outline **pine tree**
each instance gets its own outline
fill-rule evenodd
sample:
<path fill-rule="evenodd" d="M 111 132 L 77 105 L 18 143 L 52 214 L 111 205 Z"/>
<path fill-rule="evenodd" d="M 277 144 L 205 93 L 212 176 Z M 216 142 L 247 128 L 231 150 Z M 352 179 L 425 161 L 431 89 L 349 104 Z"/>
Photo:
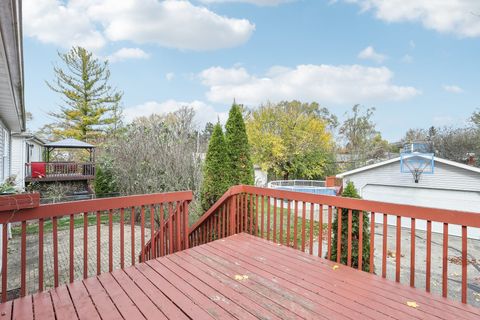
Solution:
<path fill-rule="evenodd" d="M 200 193 L 202 209 L 206 211 L 226 192 L 229 186 L 228 181 L 228 165 L 225 140 L 221 125 L 218 122 L 214 127 L 209 143 L 203 170 L 204 175 Z"/>
<path fill-rule="evenodd" d="M 94 57 L 92 53 L 81 47 L 74 47 L 67 53 L 59 53 L 59 57 L 66 67 L 54 67 L 55 80 L 51 83 L 47 82 L 48 87 L 61 95 L 64 104 L 59 112 L 48 113 L 58 122 L 46 126 L 45 130 L 52 136 L 77 139 L 85 141 L 94 139 L 104 134 L 109 129 L 116 128 L 119 120 L 119 103 L 124 93 L 115 90 L 108 84 L 110 73 L 107 61 L 102 61 Z"/>
<path fill-rule="evenodd" d="M 370 261 L 370 238 L 368 213 L 362 212 L 363 217 L 362 252 L 362 269 L 365 271 L 369 271 Z M 359 225 L 359 210 L 352 210 L 352 244 L 351 248 L 352 252 L 351 257 L 351 267 L 358 268 Z M 347 264 L 348 247 L 348 209 L 342 209 L 341 218 L 342 216 L 342 228 L 341 232 L 342 236 L 341 243 L 341 253 L 340 262 L 343 264 Z M 333 238 L 330 250 L 331 250 L 331 261 L 337 261 L 338 226 L 338 214 L 332 224 Z M 356 198 L 360 198 L 353 182 L 349 182 L 342 193 L 342 197 Z"/>
<path fill-rule="evenodd" d="M 225 138 L 227 149 L 229 168 L 230 185 L 236 185 L 241 184 L 250 185 L 254 185 L 254 171 L 250 153 L 250 148 L 244 120 L 242 114 L 241 107 L 234 102 L 230 110 L 228 119 L 225 126 L 226 129 Z"/>

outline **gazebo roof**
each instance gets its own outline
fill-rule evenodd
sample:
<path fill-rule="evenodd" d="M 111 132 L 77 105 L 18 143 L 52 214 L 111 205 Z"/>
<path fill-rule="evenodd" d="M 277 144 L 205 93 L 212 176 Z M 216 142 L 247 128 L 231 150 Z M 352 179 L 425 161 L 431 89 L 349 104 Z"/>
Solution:
<path fill-rule="evenodd" d="M 46 143 L 44 146 L 48 148 L 78 148 L 91 149 L 95 148 L 95 146 L 91 144 L 78 140 L 72 138 L 68 138 L 66 139 L 54 142 Z"/>

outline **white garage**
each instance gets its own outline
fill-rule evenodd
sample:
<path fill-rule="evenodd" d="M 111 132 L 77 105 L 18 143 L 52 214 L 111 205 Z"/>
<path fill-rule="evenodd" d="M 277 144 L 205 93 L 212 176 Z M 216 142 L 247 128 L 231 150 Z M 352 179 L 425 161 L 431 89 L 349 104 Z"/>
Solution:
<path fill-rule="evenodd" d="M 445 159 L 434 157 L 435 166 L 433 174 L 425 174 L 421 176 L 419 182 L 416 184 L 411 174 L 400 172 L 400 158 L 397 158 L 360 168 L 337 175 L 338 179 L 342 177 L 344 185 L 350 181 L 354 183 L 361 197 L 365 199 L 370 200 L 446 209 L 474 212 L 480 214 L 480 169 Z M 457 226 L 449 226 L 449 233 L 458 237 L 461 233 L 461 228 Z M 442 232 L 442 227 L 440 223 L 433 223 L 433 232 Z M 469 237 L 480 237 L 480 230 L 470 230 Z M 402 224 L 405 228 L 410 226 L 410 219 L 402 219 Z M 425 230 L 427 224 L 419 222 L 417 228 Z M 390 225 L 395 225 L 395 217 L 391 216 L 388 221 Z"/>

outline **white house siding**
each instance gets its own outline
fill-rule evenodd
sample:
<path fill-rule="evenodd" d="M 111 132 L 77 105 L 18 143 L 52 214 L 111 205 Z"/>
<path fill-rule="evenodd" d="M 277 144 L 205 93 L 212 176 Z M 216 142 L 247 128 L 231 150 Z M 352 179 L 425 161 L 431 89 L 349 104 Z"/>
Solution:
<path fill-rule="evenodd" d="M 29 137 L 13 135 L 12 138 L 12 153 L 11 174 L 16 176 L 16 183 L 17 187 L 23 189 L 25 185 L 25 163 L 30 162 L 35 162 L 42 161 L 42 154 L 43 146 L 33 139 Z M 30 153 L 29 157 L 26 156 L 29 151 Z M 30 149 L 27 145 L 31 145 Z"/>
<path fill-rule="evenodd" d="M 6 178 L 10 176 L 11 169 L 10 164 L 10 132 L 0 120 L 0 182 L 4 182 Z"/>
<path fill-rule="evenodd" d="M 350 180 L 354 183 L 363 199 L 428 207 L 475 212 L 480 214 L 480 173 L 460 168 L 436 161 L 434 174 L 426 174 L 421 176 L 419 183 L 415 183 L 411 175 L 400 172 L 400 161 L 352 174 L 344 177 L 344 185 Z M 452 225 L 448 227 L 450 235 L 461 236 L 461 227 Z M 469 228 L 468 236 L 474 238 L 480 238 L 480 229 Z M 443 226 L 439 223 L 433 223 L 432 231 L 443 233 Z M 421 230 L 426 230 L 426 221 L 417 221 L 416 227 Z M 402 226 L 408 228 L 410 224 L 410 219 L 402 217 Z M 388 216 L 388 225 L 396 225 L 396 220 L 394 216 Z M 376 222 L 382 224 L 382 217 L 377 215 Z"/>

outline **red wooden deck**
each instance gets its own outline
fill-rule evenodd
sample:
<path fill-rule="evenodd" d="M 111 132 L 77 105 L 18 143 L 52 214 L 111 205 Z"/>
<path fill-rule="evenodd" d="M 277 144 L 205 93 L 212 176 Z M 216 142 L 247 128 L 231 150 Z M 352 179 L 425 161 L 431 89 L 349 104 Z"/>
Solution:
<path fill-rule="evenodd" d="M 0 304 L 0 320 L 7 319 L 163 319 L 256 319 L 381 319 L 385 318 L 406 319 L 480 319 L 480 309 L 444 298 L 341 265 L 317 257 L 243 233 L 139 264 L 132 267 L 65 285 L 52 290 Z M 416 302 L 417 308 L 408 306 L 406 302 Z"/>

